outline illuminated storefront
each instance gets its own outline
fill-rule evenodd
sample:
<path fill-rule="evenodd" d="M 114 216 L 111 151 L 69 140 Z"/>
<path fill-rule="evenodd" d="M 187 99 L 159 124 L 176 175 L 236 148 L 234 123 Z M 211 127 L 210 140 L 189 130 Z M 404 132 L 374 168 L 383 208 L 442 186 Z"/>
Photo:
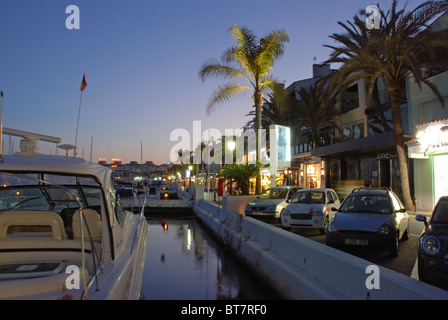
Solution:
<path fill-rule="evenodd" d="M 416 138 L 408 143 L 408 155 L 414 162 L 414 171 L 415 203 L 417 210 L 421 210 L 432 211 L 436 203 L 440 197 L 448 195 L 448 119 L 443 119 L 438 121 L 433 121 L 417 126 L 417 131 Z"/>
<path fill-rule="evenodd" d="M 324 168 L 319 158 L 319 160 L 311 161 L 307 163 L 304 163 L 304 187 L 307 188 L 320 188 L 322 184 L 322 175 L 324 175 L 323 167 Z"/>

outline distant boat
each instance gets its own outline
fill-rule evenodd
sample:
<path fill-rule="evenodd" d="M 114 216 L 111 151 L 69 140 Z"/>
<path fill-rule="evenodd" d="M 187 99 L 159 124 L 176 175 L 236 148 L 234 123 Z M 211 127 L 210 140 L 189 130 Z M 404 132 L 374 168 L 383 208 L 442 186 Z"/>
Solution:
<path fill-rule="evenodd" d="M 114 190 L 110 168 L 106 167 L 74 157 L 38 154 L 34 146 L 26 148 L 27 142 L 22 140 L 25 152 L 21 152 L 1 158 L 0 167 L 0 299 L 139 299 L 141 290 L 143 268 L 145 260 L 149 226 L 143 214 L 134 214 L 123 209 Z"/>

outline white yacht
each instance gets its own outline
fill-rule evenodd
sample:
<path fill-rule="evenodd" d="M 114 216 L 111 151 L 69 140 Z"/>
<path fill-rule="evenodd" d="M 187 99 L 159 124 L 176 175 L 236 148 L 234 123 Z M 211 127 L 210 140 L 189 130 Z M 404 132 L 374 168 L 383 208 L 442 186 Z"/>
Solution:
<path fill-rule="evenodd" d="M 139 299 L 148 238 L 149 226 L 143 214 L 144 204 L 139 215 L 124 210 L 115 192 L 109 168 L 77 158 L 67 156 L 45 155 L 37 153 L 38 141 L 25 139 L 21 141 L 22 151 L 13 155 L 1 156 L 0 165 L 0 299 Z"/>

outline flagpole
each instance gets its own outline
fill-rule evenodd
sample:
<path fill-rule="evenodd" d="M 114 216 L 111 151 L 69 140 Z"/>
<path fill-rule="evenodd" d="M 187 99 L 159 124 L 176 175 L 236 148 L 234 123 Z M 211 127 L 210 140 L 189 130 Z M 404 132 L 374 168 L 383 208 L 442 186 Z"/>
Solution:
<path fill-rule="evenodd" d="M 1 97 L 0 108 L 0 161 L 2 161 L 2 155 L 3 141 L 2 143 L 3 137 L 2 138 L 3 130 L 3 97 L 4 93 L 2 90 L 0 93 Z"/>
<path fill-rule="evenodd" d="M 77 152 L 77 146 L 78 132 L 79 126 L 80 116 L 82 101 L 82 97 L 83 91 L 81 90 L 80 100 L 79 107 L 78 116 L 76 132 L 75 142 L 74 157 L 75 158 L 76 158 Z"/>
<path fill-rule="evenodd" d="M 90 162 L 92 162 L 92 158 L 93 148 L 93 136 L 91 136 L 91 141 L 90 156 Z"/>
<path fill-rule="evenodd" d="M 77 152 L 77 147 L 78 131 L 79 127 L 80 115 L 82 103 L 82 98 L 83 92 L 87 84 L 85 80 L 85 72 L 81 83 L 81 89 L 80 87 L 81 92 L 80 99 L 78 115 L 78 119 L 77 124 L 75 141 L 74 156 L 74 158 L 76 158 Z"/>

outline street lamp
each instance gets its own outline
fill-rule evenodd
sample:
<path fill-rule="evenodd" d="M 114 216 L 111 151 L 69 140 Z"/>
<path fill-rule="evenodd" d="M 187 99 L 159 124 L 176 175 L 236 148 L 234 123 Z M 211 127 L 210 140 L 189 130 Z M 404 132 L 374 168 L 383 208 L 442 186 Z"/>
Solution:
<path fill-rule="evenodd" d="M 235 151 L 236 144 L 234 140 L 233 139 L 228 142 L 227 141 L 227 146 L 230 151 L 231 151 L 232 155 L 232 164 L 235 164 L 236 160 L 235 158 L 236 158 L 234 151 Z M 230 194 L 233 194 L 233 178 L 230 178 Z"/>
<path fill-rule="evenodd" d="M 188 168 L 189 172 L 189 185 L 191 185 L 191 178 L 193 166 L 192 168 L 191 164 Z"/>

